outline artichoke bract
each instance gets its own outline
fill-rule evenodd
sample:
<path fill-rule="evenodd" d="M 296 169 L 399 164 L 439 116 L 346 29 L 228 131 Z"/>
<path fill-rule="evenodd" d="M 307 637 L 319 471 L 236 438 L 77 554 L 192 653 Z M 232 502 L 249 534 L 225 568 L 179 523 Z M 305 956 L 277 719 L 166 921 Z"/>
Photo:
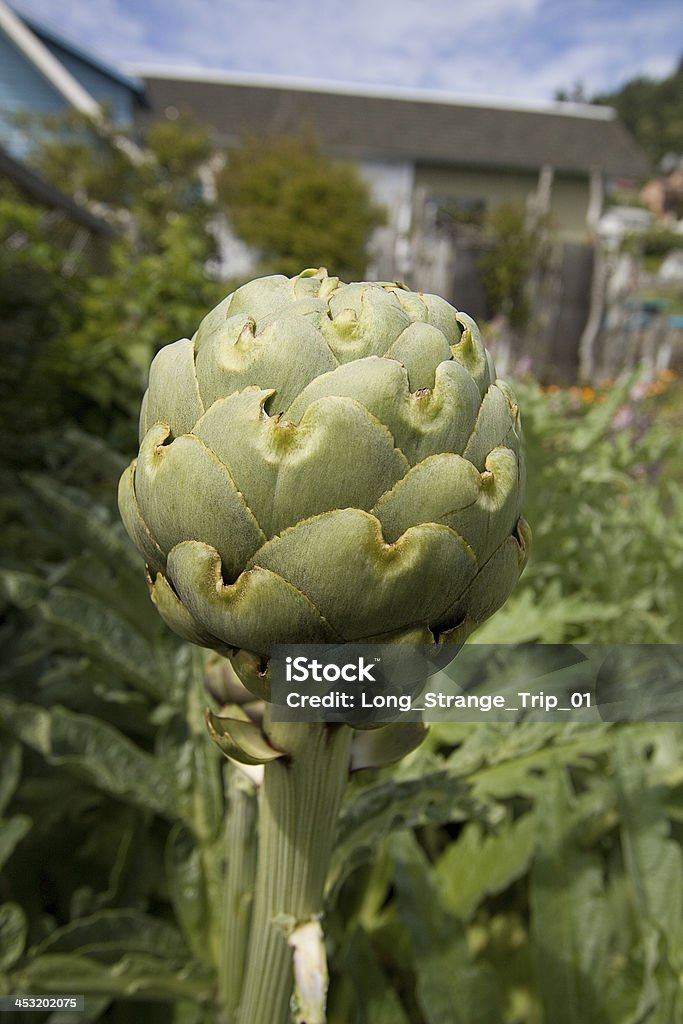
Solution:
<path fill-rule="evenodd" d="M 194 336 L 163 347 L 153 361 L 140 416 L 140 452 L 120 481 L 119 504 L 126 529 L 147 563 L 153 601 L 169 626 L 187 640 L 225 653 L 267 659 L 273 644 L 406 641 L 420 643 L 458 642 L 506 601 L 528 557 L 528 528 L 520 518 L 525 484 L 518 409 L 510 388 L 497 377 L 474 320 L 435 295 L 415 293 L 396 283 L 343 283 L 323 270 L 308 270 L 296 277 L 270 276 L 247 283 L 223 300 L 202 322 Z"/>

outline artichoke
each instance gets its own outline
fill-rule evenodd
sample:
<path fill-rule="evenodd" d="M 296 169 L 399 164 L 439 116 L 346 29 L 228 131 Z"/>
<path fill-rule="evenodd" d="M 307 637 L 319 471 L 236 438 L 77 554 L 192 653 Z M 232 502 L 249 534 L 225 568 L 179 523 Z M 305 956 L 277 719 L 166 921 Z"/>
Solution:
<path fill-rule="evenodd" d="M 237 666 L 266 663 L 273 643 L 408 642 L 425 643 L 458 642 L 505 601 L 527 560 L 529 530 L 520 516 L 525 482 L 518 409 L 509 386 L 499 380 L 473 320 L 437 296 L 413 292 L 396 283 L 343 283 L 323 270 L 307 270 L 295 278 L 267 276 L 238 288 L 205 317 L 194 336 L 165 346 L 154 358 L 140 416 L 140 452 L 120 481 L 119 504 L 126 529 L 147 563 L 152 599 L 168 625 L 187 640 L 232 655 Z"/>

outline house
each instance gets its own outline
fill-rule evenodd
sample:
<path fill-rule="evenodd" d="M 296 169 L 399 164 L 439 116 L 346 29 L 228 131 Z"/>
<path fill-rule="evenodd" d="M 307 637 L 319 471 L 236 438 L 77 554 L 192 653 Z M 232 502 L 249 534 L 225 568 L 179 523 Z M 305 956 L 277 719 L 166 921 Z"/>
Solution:
<path fill-rule="evenodd" d="M 17 121 L 17 115 L 51 116 L 73 111 L 98 119 L 107 110 L 114 123 L 124 129 L 130 127 L 145 101 L 143 83 L 112 68 L 29 19 L 17 15 L 4 1 L 0 0 L 0 138 L 4 146 L 15 158 L 22 159 L 30 152 L 29 136 Z"/>
<path fill-rule="evenodd" d="M 387 207 L 391 220 L 383 231 L 375 273 L 380 277 L 409 276 L 410 255 L 416 233 L 480 222 L 489 210 L 507 200 L 530 202 L 539 213 L 548 213 L 559 236 L 568 241 L 584 242 L 599 219 L 605 192 L 615 179 L 639 180 L 648 174 L 648 163 L 611 108 L 561 102 L 519 105 L 500 101 L 486 103 L 433 93 L 355 86 L 189 70 L 139 68 L 152 115 L 176 117 L 179 111 L 188 111 L 211 128 L 219 146 L 232 146 L 245 136 L 278 136 L 312 131 L 329 154 L 357 162 L 371 185 L 376 198 Z"/>
<path fill-rule="evenodd" d="M 247 136 L 283 136 L 312 132 L 329 155 L 355 162 L 366 177 L 376 200 L 387 208 L 389 222 L 374 235 L 368 278 L 406 281 L 410 286 L 440 293 L 485 320 L 489 314 L 480 274 L 482 234 L 478 229 L 490 211 L 513 200 L 525 204 L 530 220 L 547 217 L 558 245 L 550 262 L 552 274 L 536 288 L 534 356 L 539 377 L 547 370 L 557 379 L 575 379 L 580 352 L 594 346 L 601 320 L 600 260 L 594 260 L 594 244 L 606 194 L 617 184 L 638 183 L 650 174 L 647 160 L 610 107 L 560 102 L 520 104 L 499 100 L 488 102 L 436 93 L 180 69 L 139 68 L 134 79 L 113 69 L 30 21 L 18 17 L 0 0 L 0 140 L 15 159 L 27 156 L 28 140 L 13 122 L 15 113 L 51 114 L 74 109 L 97 120 L 106 105 L 121 128 L 142 128 L 150 118 L 192 114 L 211 130 L 218 147 L 231 147 Z M 222 257 L 219 272 L 228 278 L 248 274 L 257 259 L 223 224 L 216 226 Z M 122 130 L 116 142 L 129 152 L 135 147 Z"/>

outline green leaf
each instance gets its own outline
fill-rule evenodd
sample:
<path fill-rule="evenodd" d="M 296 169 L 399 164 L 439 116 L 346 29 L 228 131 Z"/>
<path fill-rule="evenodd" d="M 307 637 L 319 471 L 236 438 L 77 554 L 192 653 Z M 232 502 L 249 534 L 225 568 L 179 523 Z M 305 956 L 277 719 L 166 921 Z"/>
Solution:
<path fill-rule="evenodd" d="M 27 962 L 9 978 L 14 992 L 39 992 L 60 993 L 77 992 L 89 995 L 161 1000 L 189 999 L 202 1001 L 210 999 L 210 980 L 206 972 L 198 965 L 180 972 L 169 971 L 163 958 L 138 953 L 126 956 L 110 965 L 101 964 L 81 955 L 52 953 L 39 956 Z"/>
<path fill-rule="evenodd" d="M 417 999 L 426 1024 L 502 1024 L 503 1018 L 496 978 L 489 964 L 471 962 L 463 926 L 441 906 L 438 886 L 425 855 L 411 834 L 406 832 L 393 837 L 391 845 L 398 911 L 408 933 L 413 952 Z"/>
<path fill-rule="evenodd" d="M 41 578 L 33 573 L 5 569 L 0 572 L 0 595 L 16 607 L 22 609 L 27 609 L 35 606 L 45 592 L 45 583 Z"/>
<path fill-rule="evenodd" d="M 98 600 L 77 591 L 62 587 L 53 587 L 36 607 L 44 620 L 60 632 L 62 638 L 79 651 L 83 651 L 102 663 L 112 672 L 117 672 L 138 689 L 152 698 L 160 700 L 165 696 L 166 683 L 162 675 L 162 668 L 150 646 L 135 629 Z"/>
<path fill-rule="evenodd" d="M 521 726 L 500 725 L 495 727 L 483 726 L 481 732 L 472 735 L 472 748 L 468 750 L 468 744 L 456 751 L 448 765 L 458 775 L 469 765 L 467 773 L 473 796 L 479 800 L 508 798 L 517 795 L 535 797 L 543 786 L 543 778 L 557 762 L 569 766 L 594 766 L 595 758 L 610 751 L 612 743 L 610 726 L 604 725 L 590 727 L 582 724 L 557 726 L 538 723 Z"/>
<path fill-rule="evenodd" d="M 383 767 L 399 760 L 416 748 L 425 738 L 428 729 L 423 723 L 393 723 L 378 729 L 358 731 L 353 736 L 351 756 L 351 771 L 357 771 L 366 768 Z"/>
<path fill-rule="evenodd" d="M 479 822 L 469 822 L 456 841 L 450 844 L 436 865 L 435 874 L 440 884 L 443 902 L 449 911 L 463 921 L 468 921 L 485 897 L 503 891 L 527 871 L 533 855 L 536 821 L 535 814 L 526 814 L 515 822 L 504 821 L 496 826 L 491 834 L 485 834 Z"/>
<path fill-rule="evenodd" d="M 7 970 L 20 958 L 24 950 L 27 934 L 27 919 L 23 910 L 17 903 L 5 903 L 0 906 L 0 970 Z"/>
<path fill-rule="evenodd" d="M 337 961 L 338 977 L 330 992 L 328 1015 L 328 1024 L 348 1024 L 350 1017 L 349 1003 L 354 1004 L 354 1024 L 411 1024 L 387 974 L 382 968 L 375 949 L 364 931 L 359 928 L 345 936 L 342 951 Z"/>
<path fill-rule="evenodd" d="M 641 917 L 647 917 L 673 939 L 683 934 L 683 854 L 679 844 L 670 835 L 671 829 L 663 804 L 664 792 L 648 783 L 643 756 L 633 745 L 628 731 L 618 733 L 615 755 L 616 780 L 621 816 L 621 835 L 625 864 L 631 883 L 636 913 Z"/>
<path fill-rule="evenodd" d="M 53 932 L 37 947 L 31 951 L 34 958 L 49 954 L 76 953 L 109 963 L 125 954 L 146 953 L 154 949 L 154 954 L 167 963 L 171 962 L 184 963 L 188 956 L 188 950 L 179 932 L 173 926 L 162 920 L 132 909 L 120 910 L 106 910 L 75 921 Z"/>
<path fill-rule="evenodd" d="M 207 697 L 204 685 L 204 652 L 194 648 L 182 647 L 174 665 L 175 681 L 179 688 L 178 701 L 182 701 L 182 712 L 172 715 L 158 734 L 155 745 L 157 759 L 173 782 L 179 814 L 189 823 L 201 844 L 208 845 L 215 841 L 220 834 L 223 821 L 224 802 L 221 773 L 224 761 L 207 735 L 205 716 Z"/>
<path fill-rule="evenodd" d="M 604 982 L 610 934 L 607 902 L 604 891 L 601 865 L 598 856 L 583 848 L 581 821 L 570 798 L 565 771 L 557 764 L 545 784 L 538 807 L 537 854 L 532 868 L 529 893 L 534 956 L 536 961 L 539 993 L 548 1019 L 557 1024 L 602 1024 L 611 1018 L 605 1000 Z"/>
<path fill-rule="evenodd" d="M 100 1019 L 109 1006 L 111 1001 L 108 997 L 98 998 L 89 996 L 85 1002 L 85 1009 L 78 1012 L 77 1020 L 78 1024 L 96 1024 Z M 74 1015 L 73 1011 L 58 1011 L 49 1015 L 47 1020 L 47 1024 L 74 1024 Z"/>
<path fill-rule="evenodd" d="M 616 783 L 621 814 L 620 828 L 623 853 L 635 918 L 638 922 L 645 970 L 639 1008 L 642 1020 L 645 1008 L 651 1014 L 646 1018 L 654 1024 L 666 1024 L 683 1019 L 683 1004 L 680 981 L 681 958 L 683 954 L 683 856 L 680 846 L 670 835 L 671 829 L 663 804 L 663 792 L 648 782 L 644 755 L 633 744 L 632 730 L 618 733 L 615 757 Z"/>
<path fill-rule="evenodd" d="M 394 830 L 431 823 L 436 824 L 463 820 L 478 810 L 469 796 L 465 785 L 444 771 L 427 774 L 419 778 L 397 780 L 393 778 L 364 788 L 348 804 L 341 817 L 328 878 L 328 891 L 334 892 L 358 865 L 376 856 L 378 845 Z"/>
<path fill-rule="evenodd" d="M 102 503 L 95 501 L 82 490 L 64 484 L 54 477 L 32 475 L 24 478 L 29 489 L 58 520 L 63 533 L 73 539 L 79 539 L 82 546 L 89 545 L 95 553 L 118 573 L 125 569 L 136 576 L 140 575 L 141 567 L 139 558 L 127 539 L 121 524 Z"/>
<path fill-rule="evenodd" d="M 139 749 L 136 745 L 111 726 L 87 715 L 74 713 L 58 706 L 49 710 L 0 698 L 0 721 L 26 744 L 44 756 L 48 763 L 66 767 L 99 788 L 119 798 L 174 819 L 176 815 L 171 779 L 161 770 L 155 758 Z"/>
<path fill-rule="evenodd" d="M 172 1024 L 214 1024 L 215 1016 L 210 1008 L 203 1007 L 199 1004 L 183 1000 L 175 1004 L 173 1013 Z"/>
<path fill-rule="evenodd" d="M 212 740 L 225 756 L 247 765 L 261 765 L 284 756 L 283 752 L 271 746 L 259 725 L 251 720 L 236 704 L 229 708 L 234 717 L 218 716 L 207 707 L 206 718 L 209 734 Z"/>
<path fill-rule="evenodd" d="M 207 735 L 204 713 L 207 698 L 204 686 L 204 651 L 186 649 L 187 661 L 180 657 L 182 672 L 177 674 L 184 684 L 184 715 L 174 715 L 160 731 L 156 740 L 157 758 L 173 783 L 178 816 L 183 818 L 189 829 L 178 828 L 171 833 L 166 850 L 166 861 L 172 888 L 172 899 L 182 927 L 192 948 L 209 952 L 214 963 L 218 962 L 222 926 L 221 917 L 224 888 L 223 838 L 224 802 L 222 771 L 225 762 Z"/>
<path fill-rule="evenodd" d="M 208 933 L 209 913 L 201 850 L 191 830 L 183 823 L 177 823 L 171 831 L 167 842 L 165 862 L 170 894 L 175 914 L 184 936 L 193 952 L 198 958 L 207 960 L 209 953 L 209 937 Z"/>
<path fill-rule="evenodd" d="M 3 737 L 3 744 L 0 750 L 0 817 L 7 807 L 21 776 L 22 752 L 20 743 L 7 737 Z"/>
<path fill-rule="evenodd" d="M 96 1024 L 100 1019 L 109 1006 L 111 1001 L 108 997 L 98 998 L 89 996 L 85 1002 L 85 1009 L 78 1012 L 77 1020 L 78 1024 Z M 58 1011 L 49 1015 L 47 1020 L 47 1024 L 74 1024 L 74 1015 L 73 1011 Z"/>
<path fill-rule="evenodd" d="M 30 830 L 32 822 L 28 816 L 24 815 L 16 815 L 11 818 L 0 821 L 0 869 L 12 854 L 16 846 L 21 840 Z"/>

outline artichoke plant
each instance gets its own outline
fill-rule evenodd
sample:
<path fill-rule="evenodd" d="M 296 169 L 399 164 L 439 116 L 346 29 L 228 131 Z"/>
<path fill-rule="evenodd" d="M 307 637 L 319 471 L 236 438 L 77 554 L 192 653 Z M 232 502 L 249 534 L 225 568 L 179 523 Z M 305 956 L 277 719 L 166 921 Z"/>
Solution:
<path fill-rule="evenodd" d="M 140 452 L 121 480 L 119 502 L 125 526 L 149 566 L 153 599 L 168 625 L 188 640 L 224 652 L 248 651 L 267 659 L 272 643 L 325 643 L 411 640 L 420 643 L 460 640 L 501 605 L 517 581 L 527 555 L 527 533 L 520 516 L 524 487 L 518 408 L 509 387 L 497 378 L 474 321 L 435 295 L 414 293 L 397 284 L 343 283 L 322 271 L 308 271 L 295 278 L 267 277 L 242 286 L 208 314 L 193 337 L 163 347 L 153 361 L 140 419 Z"/>
<path fill-rule="evenodd" d="M 344 642 L 458 643 L 502 604 L 517 581 L 528 554 L 528 529 L 520 516 L 524 492 L 519 413 L 510 388 L 497 378 L 474 321 L 435 295 L 413 293 L 398 283 L 343 283 L 323 270 L 308 270 L 291 280 L 279 275 L 251 281 L 224 299 L 202 322 L 192 340 L 184 339 L 160 349 L 151 368 L 140 417 L 140 453 L 120 480 L 119 503 L 127 531 L 146 560 L 152 597 L 166 623 L 188 640 L 230 657 L 232 666 L 253 695 L 268 698 L 268 661 L 273 644 L 343 644 Z M 238 1024 L 286 1024 L 291 992 L 293 950 L 297 1020 L 323 1021 L 326 977 L 319 919 L 335 824 L 353 754 L 349 726 L 322 723 L 276 723 L 267 706 L 263 715 L 248 703 L 236 703 L 229 717 L 208 714 L 213 739 L 231 759 L 264 767 L 259 801 L 258 864 L 250 920 L 241 909 L 252 905 L 251 894 L 243 892 L 239 834 L 229 836 L 226 912 L 235 916 L 224 927 L 228 943 L 217 984 L 225 1018 Z M 361 753 L 355 768 L 395 760 L 422 739 L 421 726 L 384 725 L 384 745 L 377 732 L 356 737 Z"/>

